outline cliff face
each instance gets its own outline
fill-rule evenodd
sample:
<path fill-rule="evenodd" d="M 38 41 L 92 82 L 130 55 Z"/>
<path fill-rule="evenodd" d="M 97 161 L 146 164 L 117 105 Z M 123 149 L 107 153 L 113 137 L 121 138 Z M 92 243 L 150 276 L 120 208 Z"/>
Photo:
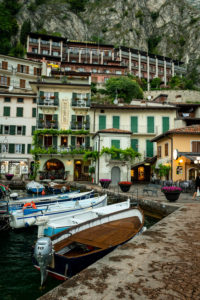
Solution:
<path fill-rule="evenodd" d="M 200 38 L 199 34 L 200 20 L 200 10 L 190 4 L 197 5 L 199 1 L 195 0 L 119 0 L 86 0 L 85 11 L 77 13 L 71 11 L 68 3 L 64 0 L 53 0 L 43 1 L 44 4 L 33 6 L 35 0 L 21 0 L 22 6 L 17 16 L 19 26 L 21 26 L 25 20 L 30 20 L 32 31 L 44 29 L 50 34 L 58 31 L 61 35 L 70 39 L 85 40 L 93 40 L 109 44 L 129 46 L 138 49 L 142 49 L 147 51 L 181 60 L 185 62 L 189 61 L 190 65 L 197 64 L 199 58 L 200 48 Z"/>

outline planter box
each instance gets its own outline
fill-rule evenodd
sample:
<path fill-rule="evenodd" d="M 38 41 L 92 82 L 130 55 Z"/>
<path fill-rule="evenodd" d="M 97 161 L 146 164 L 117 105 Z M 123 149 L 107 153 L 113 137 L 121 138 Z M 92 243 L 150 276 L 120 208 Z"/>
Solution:
<path fill-rule="evenodd" d="M 11 180 L 14 176 L 14 174 L 5 174 L 5 176 L 7 180 Z"/>
<path fill-rule="evenodd" d="M 177 191 L 178 192 L 163 192 L 166 198 L 169 202 L 176 202 L 174 201 L 178 200 L 179 197 L 181 192 Z"/>
<path fill-rule="evenodd" d="M 103 189 L 104 188 L 108 188 L 111 182 L 112 181 L 100 181 L 100 183 Z"/>
<path fill-rule="evenodd" d="M 123 192 L 128 192 L 130 190 L 131 184 L 119 184 L 120 188 Z"/>

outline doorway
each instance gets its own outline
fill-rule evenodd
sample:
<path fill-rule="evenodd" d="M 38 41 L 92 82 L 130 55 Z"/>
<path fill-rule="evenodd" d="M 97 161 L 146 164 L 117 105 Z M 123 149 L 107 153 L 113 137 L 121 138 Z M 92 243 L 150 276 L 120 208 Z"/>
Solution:
<path fill-rule="evenodd" d="M 113 167 L 111 171 L 111 175 L 112 185 L 116 186 L 116 184 L 117 186 L 119 181 L 120 183 L 121 171 L 119 167 Z"/>

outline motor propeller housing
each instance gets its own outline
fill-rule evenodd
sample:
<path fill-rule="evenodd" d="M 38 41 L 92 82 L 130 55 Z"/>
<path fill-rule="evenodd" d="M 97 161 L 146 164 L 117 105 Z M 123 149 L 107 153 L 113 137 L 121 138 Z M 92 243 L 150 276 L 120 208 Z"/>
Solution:
<path fill-rule="evenodd" d="M 34 256 L 40 268 L 41 276 L 41 284 L 42 286 L 45 281 L 47 276 L 47 272 L 46 270 L 47 266 L 51 264 L 53 257 L 53 248 L 51 239 L 48 237 L 43 237 L 38 239 L 35 245 L 34 252 Z"/>

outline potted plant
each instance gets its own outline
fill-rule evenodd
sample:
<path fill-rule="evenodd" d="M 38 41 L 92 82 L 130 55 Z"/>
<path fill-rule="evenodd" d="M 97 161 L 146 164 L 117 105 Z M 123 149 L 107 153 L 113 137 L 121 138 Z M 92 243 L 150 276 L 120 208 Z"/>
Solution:
<path fill-rule="evenodd" d="M 119 185 L 121 190 L 124 192 L 128 192 L 129 191 L 132 184 L 132 182 L 128 181 L 122 181 L 117 184 Z"/>
<path fill-rule="evenodd" d="M 100 179 L 99 181 L 103 189 L 104 188 L 108 188 L 111 182 L 111 180 L 109 179 Z"/>
<path fill-rule="evenodd" d="M 7 180 L 11 180 L 13 178 L 14 174 L 6 173 L 5 176 Z"/>
<path fill-rule="evenodd" d="M 50 96 L 50 99 L 55 99 L 55 96 Z"/>
<path fill-rule="evenodd" d="M 178 200 L 179 197 L 182 190 L 180 187 L 172 186 L 165 186 L 161 188 L 161 190 L 164 194 L 167 200 L 171 202 L 173 202 L 177 200 Z"/>
<path fill-rule="evenodd" d="M 89 174 L 91 175 L 92 183 L 94 182 L 94 178 L 95 168 L 94 166 L 90 166 L 89 169 Z"/>

